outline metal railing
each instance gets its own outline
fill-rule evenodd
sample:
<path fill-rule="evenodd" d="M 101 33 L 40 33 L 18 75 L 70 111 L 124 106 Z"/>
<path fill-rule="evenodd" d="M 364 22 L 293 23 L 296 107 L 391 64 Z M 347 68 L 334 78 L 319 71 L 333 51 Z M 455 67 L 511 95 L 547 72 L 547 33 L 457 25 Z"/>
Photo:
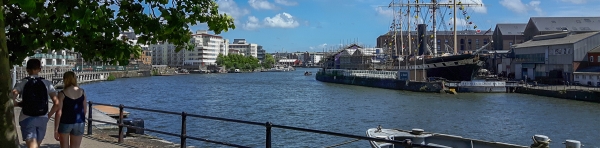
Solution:
<path fill-rule="evenodd" d="M 353 70 L 335 69 L 326 69 L 323 74 L 334 75 L 341 75 L 349 77 L 355 77 L 370 78 L 389 79 L 397 79 L 397 71 L 387 71 L 367 70 Z M 320 68 L 319 72 L 323 72 Z"/>
<path fill-rule="evenodd" d="M 87 135 L 93 135 L 92 122 L 98 122 L 118 126 L 118 142 L 122 143 L 124 138 L 123 131 L 123 127 L 149 131 L 166 135 L 178 137 L 180 138 L 180 148 L 186 148 L 186 139 L 191 139 L 211 143 L 235 147 L 250 148 L 247 146 L 218 141 L 197 137 L 187 136 L 187 130 L 186 121 L 187 117 L 192 117 L 204 119 L 221 121 L 239 123 L 251 125 L 263 126 L 266 128 L 265 139 L 265 144 L 266 148 L 271 148 L 272 128 L 278 128 L 298 131 L 321 134 L 342 137 L 373 141 L 390 143 L 402 145 L 410 147 L 411 146 L 417 146 L 427 148 L 439 148 L 436 146 L 431 146 L 418 144 L 414 144 L 408 139 L 401 141 L 395 140 L 391 140 L 361 136 L 339 133 L 319 130 L 297 127 L 273 124 L 269 122 L 262 123 L 258 122 L 240 120 L 193 114 L 189 114 L 185 112 L 177 112 L 143 108 L 137 107 L 127 107 L 122 104 L 118 105 L 95 103 L 89 101 L 87 126 Z M 125 125 L 123 121 L 124 116 L 123 111 L 125 108 L 129 109 L 159 113 L 181 116 L 181 131 L 179 134 L 162 131 L 129 125 Z M 116 124 L 115 123 L 92 119 L 92 105 L 102 105 L 115 107 L 119 107 L 119 117 Z"/>

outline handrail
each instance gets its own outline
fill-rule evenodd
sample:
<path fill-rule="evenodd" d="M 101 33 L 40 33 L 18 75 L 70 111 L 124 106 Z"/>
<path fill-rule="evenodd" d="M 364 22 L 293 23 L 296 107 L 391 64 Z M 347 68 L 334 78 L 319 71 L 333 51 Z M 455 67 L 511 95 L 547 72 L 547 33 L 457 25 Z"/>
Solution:
<path fill-rule="evenodd" d="M 92 122 L 98 122 L 119 126 L 119 131 L 118 142 L 123 143 L 123 127 L 150 131 L 171 136 L 180 137 L 180 148 L 186 148 L 186 139 L 190 139 L 228 146 L 246 148 L 250 147 L 240 145 L 217 141 L 196 137 L 186 135 L 186 117 L 190 116 L 191 117 L 214 120 L 247 124 L 263 126 L 266 128 L 266 140 L 265 142 L 266 148 L 271 148 L 271 130 L 273 127 L 277 128 L 293 130 L 305 132 L 321 134 L 365 140 L 398 144 L 408 146 L 417 146 L 425 148 L 439 148 L 435 146 L 417 144 L 413 144 L 409 139 L 401 141 L 395 140 L 391 140 L 346 134 L 327 131 L 281 125 L 276 125 L 269 122 L 264 123 L 217 117 L 203 115 L 191 114 L 184 112 L 177 112 L 160 110 L 135 107 L 127 107 L 122 104 L 118 105 L 99 103 L 88 101 L 88 130 L 87 134 L 92 136 Z M 151 129 L 129 125 L 125 125 L 123 122 L 123 108 L 153 112 L 176 115 L 180 115 L 182 118 L 181 134 L 172 133 Z M 116 123 L 115 123 L 92 119 L 92 104 L 110 106 L 119 108 L 119 118 Z"/>

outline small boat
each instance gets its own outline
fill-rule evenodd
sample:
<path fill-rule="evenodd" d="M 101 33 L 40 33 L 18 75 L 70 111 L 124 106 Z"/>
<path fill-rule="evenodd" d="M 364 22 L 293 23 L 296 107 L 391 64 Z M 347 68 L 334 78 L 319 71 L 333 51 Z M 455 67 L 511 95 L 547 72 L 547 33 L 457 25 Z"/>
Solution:
<path fill-rule="evenodd" d="M 367 137 L 384 139 L 389 140 L 395 140 L 404 144 L 395 144 L 383 142 L 369 141 L 372 148 L 407 148 L 406 144 L 408 143 L 416 145 L 423 147 L 444 148 L 526 148 L 533 147 L 548 148 L 550 140 L 547 136 L 541 135 L 536 135 L 532 137 L 533 143 L 529 146 L 525 146 L 513 144 L 480 140 L 474 139 L 464 138 L 460 136 L 436 133 L 428 133 L 421 129 L 412 129 L 411 131 L 407 131 L 398 129 L 384 129 L 379 126 L 376 128 L 371 128 L 366 131 Z M 574 140 L 566 140 L 564 143 L 567 148 L 581 148 L 581 142 Z"/>
<path fill-rule="evenodd" d="M 312 74 L 312 72 L 305 71 L 304 75 L 307 76 L 313 75 Z"/>

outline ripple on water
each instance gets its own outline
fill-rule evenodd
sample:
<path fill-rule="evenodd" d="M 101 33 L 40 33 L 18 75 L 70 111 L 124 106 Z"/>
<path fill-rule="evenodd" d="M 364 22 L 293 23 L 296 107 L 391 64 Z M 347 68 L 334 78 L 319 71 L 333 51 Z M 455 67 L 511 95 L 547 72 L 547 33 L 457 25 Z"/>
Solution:
<path fill-rule="evenodd" d="M 567 139 L 576 139 L 581 141 L 588 147 L 599 147 L 600 122 L 600 104 L 516 94 L 466 94 L 450 95 L 417 93 L 319 82 L 312 76 L 308 77 L 301 74 L 306 70 L 300 70 L 293 72 L 275 73 L 222 74 L 190 75 L 120 79 L 101 83 L 92 83 L 83 85 L 90 101 L 174 111 L 178 112 L 185 111 L 190 113 L 259 122 L 263 123 L 269 121 L 277 124 L 359 135 L 363 135 L 366 129 L 381 125 L 385 128 L 398 128 L 402 129 L 421 128 L 427 131 L 457 135 L 465 137 L 526 145 L 531 144 L 531 136 L 535 134 L 544 134 L 556 141 L 563 141 Z M 188 118 L 188 134 L 194 136 L 256 147 L 264 147 L 264 127 L 192 118 Z M 350 139 L 273 128 L 273 147 L 321 147 L 341 143 Z M 131 112 L 131 117 L 145 119 L 146 127 L 178 133 L 180 129 L 180 117 L 133 110 L 126 110 Z M 222 147 L 220 146 L 191 140 L 187 144 L 202 147 Z M 366 141 L 349 143 L 346 147 L 369 147 Z M 170 141 L 180 141 L 177 137 L 156 134 Z"/>

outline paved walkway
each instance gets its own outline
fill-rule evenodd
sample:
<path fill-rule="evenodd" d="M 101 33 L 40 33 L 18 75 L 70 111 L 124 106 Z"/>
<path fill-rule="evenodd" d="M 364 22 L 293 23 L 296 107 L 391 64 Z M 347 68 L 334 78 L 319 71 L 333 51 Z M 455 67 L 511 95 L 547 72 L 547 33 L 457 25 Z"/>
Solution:
<path fill-rule="evenodd" d="M 133 148 L 130 146 L 123 145 L 112 141 L 105 141 L 98 139 L 85 135 L 83 137 L 81 147 L 84 148 Z M 41 148 L 59 148 L 59 142 L 54 139 L 54 131 L 53 133 L 54 126 L 54 122 L 53 117 L 48 123 L 45 138 L 42 142 Z M 20 143 L 20 147 L 25 148 L 25 143 L 22 139 L 22 136 L 20 131 L 20 127 L 17 122 L 16 128 L 18 132 L 18 136 Z M 21 111 L 21 108 L 17 107 L 14 110 L 15 115 L 15 119 L 18 120 L 20 111 Z"/>

